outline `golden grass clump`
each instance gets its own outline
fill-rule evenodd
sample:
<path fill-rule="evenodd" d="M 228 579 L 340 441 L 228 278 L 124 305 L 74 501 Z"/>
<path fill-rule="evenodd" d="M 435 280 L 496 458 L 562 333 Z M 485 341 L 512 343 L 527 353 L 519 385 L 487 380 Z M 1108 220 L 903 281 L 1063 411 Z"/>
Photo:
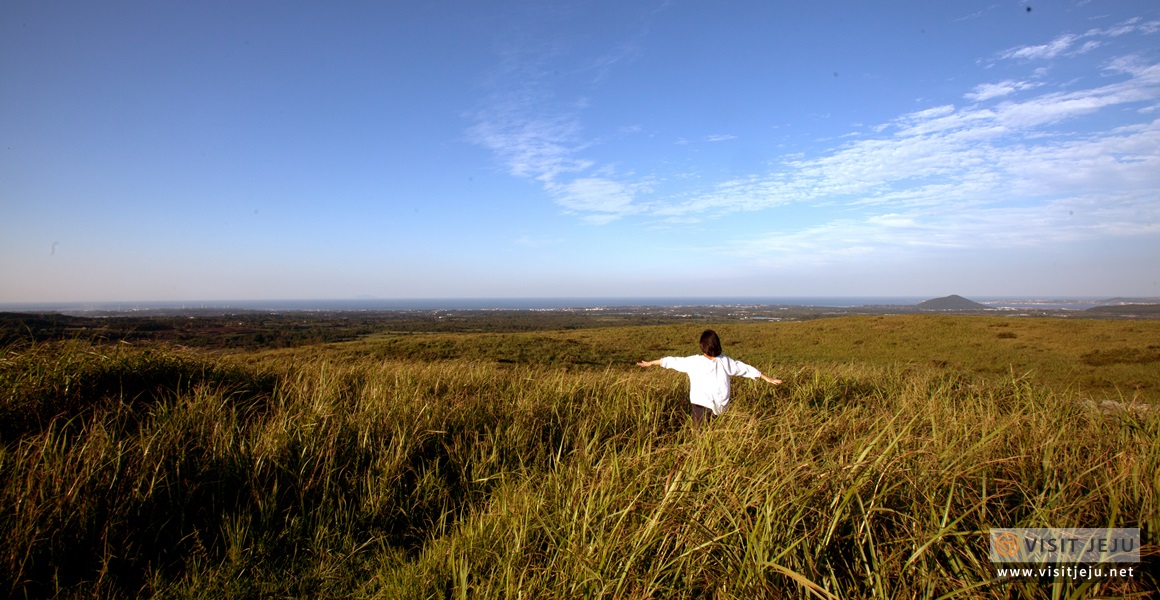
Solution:
<path fill-rule="evenodd" d="M 634 368 L 631 359 L 676 351 L 680 331 L 670 327 L 534 334 L 542 350 L 574 357 L 561 363 L 482 350 L 518 346 L 521 335 L 466 334 L 400 338 L 263 353 L 220 355 L 71 342 L 8 349 L 0 365 L 0 540 L 0 585 L 8 596 L 506 598 L 522 597 L 723 598 L 1069 597 L 1138 595 L 1154 590 L 1160 473 L 1160 418 L 1155 410 L 1100 411 L 1069 381 L 1045 382 L 1021 371 L 957 370 L 913 359 L 864 361 L 793 357 L 781 329 L 722 326 L 728 352 L 786 380 L 782 387 L 739 380 L 730 411 L 700 430 L 687 420 L 687 387 L 681 375 Z M 1140 527 L 1149 557 L 1132 579 L 999 579 L 987 553 L 989 527 Z M 856 320 L 862 332 L 834 322 L 794 331 L 840 346 L 854 333 L 871 346 L 888 343 L 873 334 L 882 321 Z M 418 360 L 408 347 L 453 355 Z M 1020 328 L 1015 339 L 1049 335 Z M 991 326 L 964 319 L 968 333 Z M 946 359 L 967 363 L 973 350 Z"/>

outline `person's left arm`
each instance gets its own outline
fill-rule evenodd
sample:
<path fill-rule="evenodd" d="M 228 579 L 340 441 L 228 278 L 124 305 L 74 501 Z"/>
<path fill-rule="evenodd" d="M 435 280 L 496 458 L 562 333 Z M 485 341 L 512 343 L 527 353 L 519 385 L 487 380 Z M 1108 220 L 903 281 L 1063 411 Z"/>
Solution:
<path fill-rule="evenodd" d="M 782 380 L 773 378 L 766 375 L 756 368 L 740 361 L 730 359 L 733 367 L 732 371 L 729 375 L 737 375 L 755 379 L 759 378 L 774 385 L 781 384 Z"/>

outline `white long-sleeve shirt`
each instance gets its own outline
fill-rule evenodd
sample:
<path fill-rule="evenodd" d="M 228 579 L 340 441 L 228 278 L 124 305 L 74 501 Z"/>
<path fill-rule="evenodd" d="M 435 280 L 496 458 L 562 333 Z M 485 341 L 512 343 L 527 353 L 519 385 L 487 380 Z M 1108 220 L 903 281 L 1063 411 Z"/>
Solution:
<path fill-rule="evenodd" d="M 759 378 L 761 374 L 759 370 L 745 363 L 720 355 L 715 358 L 710 358 L 702 354 L 684 357 L 663 357 L 660 366 L 686 373 L 690 381 L 690 399 L 693 404 L 709 408 L 718 415 L 725 411 L 730 399 L 730 376 L 741 376 L 753 379 Z"/>

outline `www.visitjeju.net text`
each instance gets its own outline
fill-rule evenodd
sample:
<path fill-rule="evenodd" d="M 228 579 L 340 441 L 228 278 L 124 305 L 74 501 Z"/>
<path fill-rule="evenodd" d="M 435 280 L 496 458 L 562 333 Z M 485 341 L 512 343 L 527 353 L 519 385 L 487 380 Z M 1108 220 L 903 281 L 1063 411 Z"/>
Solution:
<path fill-rule="evenodd" d="M 1059 567 L 1023 568 L 1014 568 L 996 569 L 996 578 L 1010 578 L 1014 577 L 1025 578 L 1032 577 L 1045 578 L 1049 577 L 1053 578 L 1066 577 L 1076 580 L 1085 579 L 1093 579 L 1109 577 L 1133 577 L 1135 567 L 1125 567 L 1121 568 L 1096 566 L 1096 567 L 1063 566 Z"/>

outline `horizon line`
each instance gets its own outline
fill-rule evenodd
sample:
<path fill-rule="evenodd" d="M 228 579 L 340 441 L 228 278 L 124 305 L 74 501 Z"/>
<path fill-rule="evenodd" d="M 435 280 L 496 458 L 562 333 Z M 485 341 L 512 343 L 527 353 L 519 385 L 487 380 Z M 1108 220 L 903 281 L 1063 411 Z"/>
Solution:
<path fill-rule="evenodd" d="M 1095 306 L 1112 303 L 1160 303 L 1160 297 L 1136 296 L 1021 295 L 970 295 L 952 294 L 946 296 L 884 295 L 702 296 L 552 296 L 387 298 L 371 297 L 294 299 L 176 300 L 127 300 L 0 302 L 0 312 L 127 312 L 162 310 L 239 310 L 262 311 L 365 311 L 430 310 L 548 310 L 643 307 L 669 308 L 687 306 L 803 306 L 845 308 L 868 306 L 912 306 L 925 301 L 958 296 L 984 304 L 1017 304 L 1028 308 L 1053 304 L 1062 308 L 1072 305 Z"/>

